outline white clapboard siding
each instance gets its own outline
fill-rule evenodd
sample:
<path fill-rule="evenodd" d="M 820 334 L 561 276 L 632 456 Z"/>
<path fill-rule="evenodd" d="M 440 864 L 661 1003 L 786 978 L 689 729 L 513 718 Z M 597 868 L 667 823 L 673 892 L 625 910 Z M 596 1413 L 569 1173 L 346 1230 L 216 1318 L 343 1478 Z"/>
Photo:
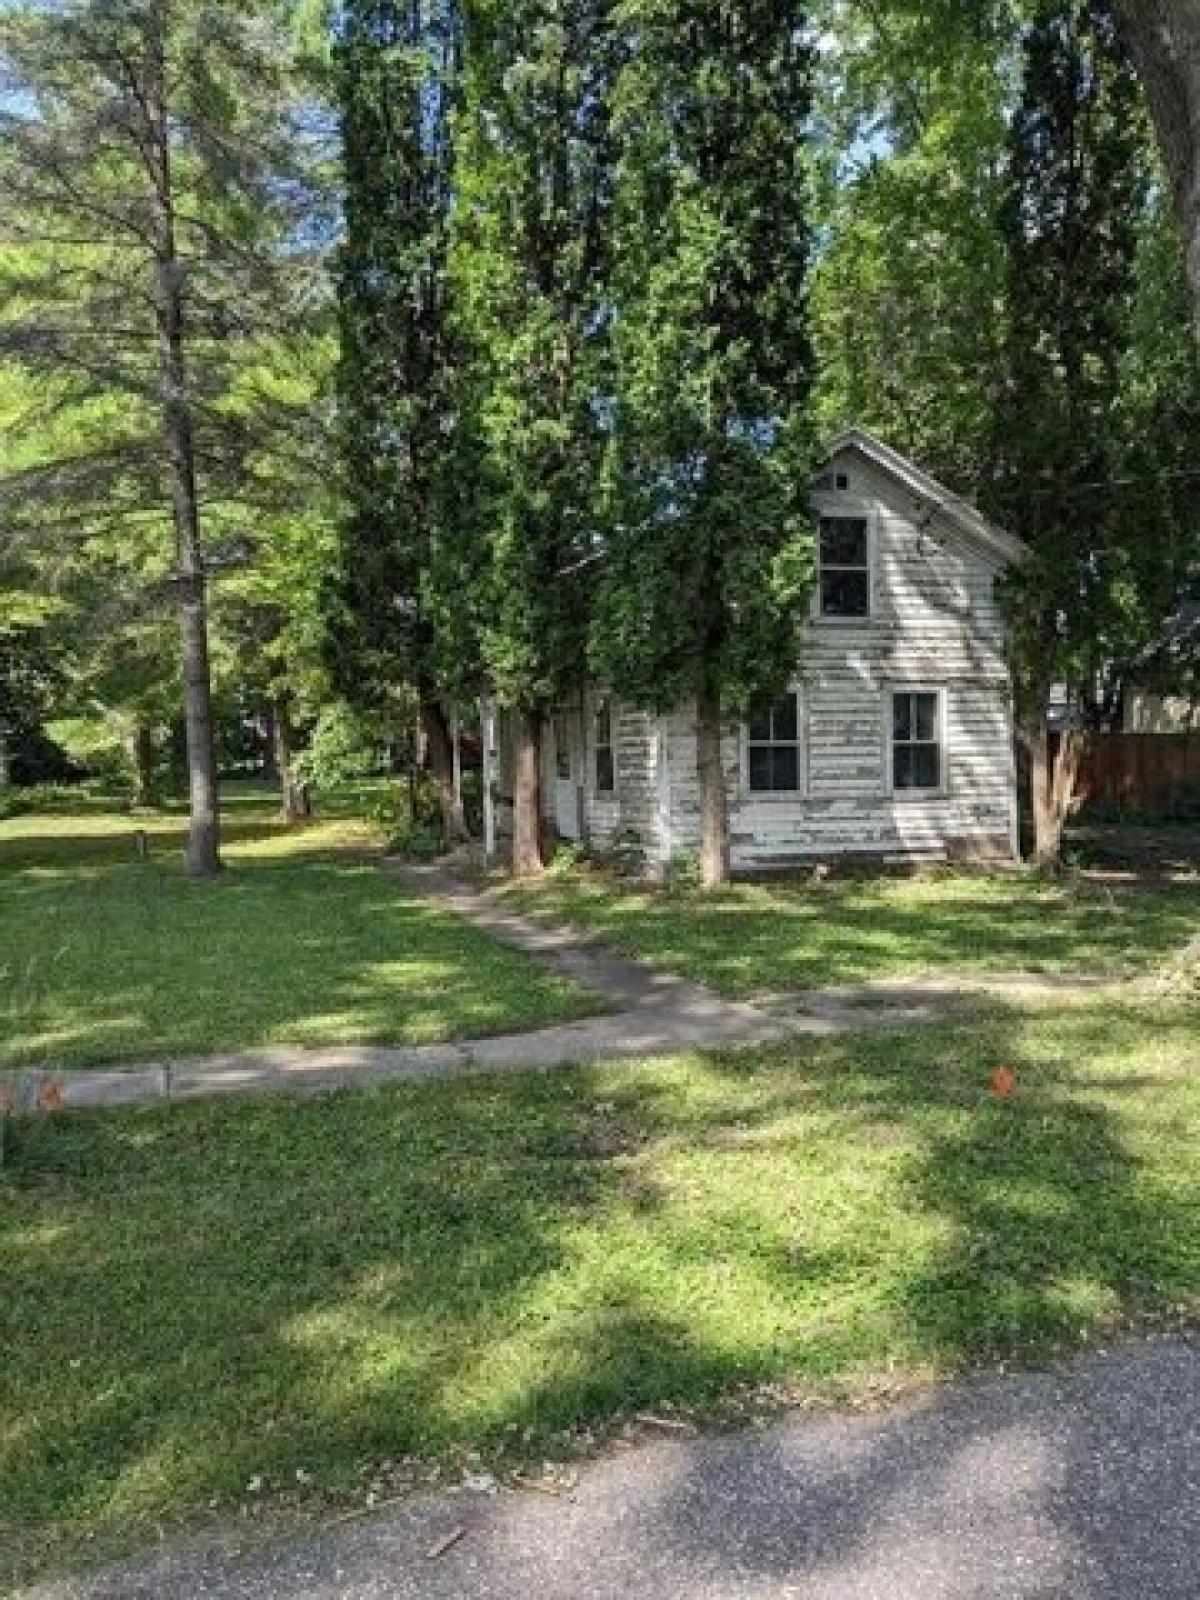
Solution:
<path fill-rule="evenodd" d="M 742 729 L 730 728 L 723 747 L 730 806 L 733 863 L 743 871 L 838 854 L 913 856 L 1011 853 L 1014 844 L 1015 768 L 1006 633 L 996 583 L 1019 547 L 945 499 L 946 492 L 872 440 L 856 435 L 829 462 L 829 471 L 847 478 L 845 489 L 818 496 L 818 510 L 868 516 L 872 543 L 871 618 L 847 623 L 810 618 L 800 628 L 794 684 L 801 696 L 803 782 L 797 795 L 750 795 L 744 786 Z M 628 837 L 639 842 L 651 873 L 699 842 L 699 817 L 694 710 L 688 706 L 661 717 L 613 702 L 616 794 L 595 793 L 594 713 L 601 691 L 592 686 L 576 704 L 573 762 L 586 838 L 600 850 Z M 903 687 L 939 690 L 944 704 L 944 783 L 936 796 L 893 795 L 889 788 L 891 691 Z M 545 775 L 548 814 L 553 815 L 554 763 L 548 748 Z"/>
<path fill-rule="evenodd" d="M 863 511 L 870 517 L 873 543 L 872 616 L 857 623 L 810 621 L 802 629 L 795 682 L 801 696 L 804 776 L 797 796 L 754 796 L 745 790 L 741 730 L 731 729 L 723 747 L 730 797 L 732 854 L 735 867 L 747 870 L 815 856 L 861 853 L 888 856 L 1008 853 L 1012 848 L 1015 775 L 1005 627 L 995 592 L 1001 561 L 854 451 L 830 464 L 849 478 L 849 489 L 831 501 L 829 510 Z M 945 703 L 944 791 L 934 796 L 893 795 L 889 789 L 891 689 L 906 686 L 941 690 Z M 699 834 L 694 715 L 687 709 L 663 720 L 671 801 L 669 850 L 696 846 Z"/>

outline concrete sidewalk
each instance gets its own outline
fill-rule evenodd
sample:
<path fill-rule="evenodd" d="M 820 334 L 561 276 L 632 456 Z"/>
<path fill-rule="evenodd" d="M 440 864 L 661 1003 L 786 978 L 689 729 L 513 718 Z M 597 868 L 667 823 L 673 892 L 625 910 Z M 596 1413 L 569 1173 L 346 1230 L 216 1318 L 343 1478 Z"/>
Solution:
<path fill-rule="evenodd" d="M 947 973 L 762 998 L 754 1004 L 727 1000 L 703 986 L 616 953 L 585 933 L 517 915 L 443 868 L 389 861 L 384 866 L 410 894 L 431 898 L 494 937 L 607 999 L 614 1009 L 607 1014 L 532 1031 L 423 1046 L 260 1047 L 198 1059 L 95 1070 L 30 1069 L 0 1074 L 0 1115 L 6 1100 L 14 1110 L 105 1107 L 233 1094 L 319 1092 L 391 1081 L 529 1069 L 540 1070 L 706 1049 L 729 1049 L 871 1029 L 918 1025 L 960 1015 L 984 1003 L 1091 995 L 1113 979 L 1031 974 Z"/>
<path fill-rule="evenodd" d="M 738 1600 L 1194 1600 L 1200 1589 L 1200 1350 L 1185 1341 L 1134 1344 L 1055 1373 L 977 1378 L 935 1390 L 890 1413 L 791 1417 L 764 1430 L 644 1444 L 591 1465 L 568 1498 L 511 1490 L 430 1494 L 381 1514 L 239 1548 L 228 1541 L 158 1554 L 101 1578 L 52 1583 L 30 1592 L 30 1600 L 415 1600 Z"/>
<path fill-rule="evenodd" d="M 433 899 L 496 938 L 607 999 L 615 1009 L 607 1014 L 536 1030 L 425 1046 L 270 1046 L 175 1062 L 153 1062 L 103 1070 L 32 1069 L 0 1075 L 0 1092 L 6 1089 L 15 1109 L 105 1107 L 228 1094 L 313 1091 L 459 1074 L 553 1068 L 707 1048 L 730 1048 L 770 1042 L 796 1032 L 795 1025 L 745 1004 L 727 1001 L 701 986 L 622 957 L 571 931 L 539 925 L 505 910 L 442 869 L 388 862 L 385 867 L 409 893 Z M 813 1023 L 817 1032 L 831 1031 L 823 1021 Z"/>

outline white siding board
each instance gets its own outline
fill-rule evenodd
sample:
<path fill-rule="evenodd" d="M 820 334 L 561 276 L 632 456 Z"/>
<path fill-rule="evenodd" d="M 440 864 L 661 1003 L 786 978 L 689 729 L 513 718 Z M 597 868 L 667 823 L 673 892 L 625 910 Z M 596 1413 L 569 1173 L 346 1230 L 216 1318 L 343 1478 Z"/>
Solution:
<path fill-rule="evenodd" d="M 1014 798 L 1012 730 L 1005 628 L 995 595 L 996 561 L 971 544 L 941 517 L 905 503 L 907 493 L 853 455 L 833 464 L 852 480 L 842 499 L 860 504 L 873 523 L 872 616 L 860 622 L 810 620 L 802 627 L 796 681 L 803 698 L 805 784 L 797 797 L 753 796 L 744 791 L 740 732 L 732 729 L 723 746 L 729 794 L 732 854 L 735 868 L 751 870 L 801 858 L 851 854 L 932 856 L 976 850 L 993 854 L 1010 846 Z M 940 689 L 945 694 L 945 792 L 928 796 L 889 793 L 890 691 L 907 685 Z M 672 848 L 696 846 L 699 832 L 694 716 L 689 710 L 663 719 L 672 800 L 669 836 Z"/>
<path fill-rule="evenodd" d="M 872 528 L 872 616 L 853 622 L 806 621 L 800 631 L 795 684 L 802 696 L 802 790 L 795 796 L 754 796 L 745 790 L 742 731 L 731 727 L 723 744 L 735 869 L 752 870 L 799 859 L 850 854 L 913 856 L 1011 849 L 1015 826 L 1015 763 L 1005 624 L 997 599 L 998 557 L 945 516 L 915 502 L 908 488 L 850 449 L 830 465 L 850 478 L 848 491 L 825 498 L 866 512 Z M 695 760 L 694 712 L 689 706 L 661 717 L 613 702 L 616 795 L 594 793 L 594 709 L 599 689 L 587 694 L 579 757 L 587 838 L 602 851 L 626 833 L 638 838 L 654 873 L 677 851 L 698 843 L 700 810 Z M 904 686 L 938 689 L 945 699 L 944 790 L 934 796 L 890 793 L 890 691 Z M 552 813 L 553 760 L 547 749 L 546 793 Z"/>

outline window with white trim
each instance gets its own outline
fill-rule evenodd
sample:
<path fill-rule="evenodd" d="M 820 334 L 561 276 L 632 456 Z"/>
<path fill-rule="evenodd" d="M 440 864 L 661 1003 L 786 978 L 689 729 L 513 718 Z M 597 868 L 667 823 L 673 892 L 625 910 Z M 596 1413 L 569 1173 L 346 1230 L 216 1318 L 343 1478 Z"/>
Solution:
<path fill-rule="evenodd" d="M 870 615 L 870 544 L 868 519 L 864 516 L 831 516 L 821 516 L 819 526 L 819 607 L 821 616 L 829 618 L 862 618 Z"/>
<path fill-rule="evenodd" d="M 892 763 L 892 789 L 897 792 L 936 792 L 942 788 L 945 762 L 940 695 L 937 691 L 898 691 L 892 693 L 891 759 Z"/>
<path fill-rule="evenodd" d="M 615 791 L 615 759 L 613 739 L 612 701 L 605 697 L 597 704 L 594 715 L 594 787 L 597 794 L 612 795 Z"/>
<path fill-rule="evenodd" d="M 790 692 L 752 714 L 747 724 L 747 787 L 751 793 L 796 793 L 801 788 L 801 727 L 798 693 Z"/>

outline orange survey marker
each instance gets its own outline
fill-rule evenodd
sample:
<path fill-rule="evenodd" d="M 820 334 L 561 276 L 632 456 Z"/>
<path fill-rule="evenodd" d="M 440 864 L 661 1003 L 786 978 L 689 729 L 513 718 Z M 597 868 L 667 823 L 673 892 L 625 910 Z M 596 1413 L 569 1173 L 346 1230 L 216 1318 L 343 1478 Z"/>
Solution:
<path fill-rule="evenodd" d="M 37 1098 L 37 1106 L 39 1110 L 47 1114 L 56 1112 L 63 1109 L 66 1104 L 66 1094 L 61 1081 L 54 1079 L 48 1079 L 40 1088 Z"/>
<path fill-rule="evenodd" d="M 992 1073 L 989 1081 L 992 1092 L 999 1099 L 1007 1099 L 1012 1097 L 1016 1087 L 1015 1073 L 1008 1066 L 998 1066 Z"/>

